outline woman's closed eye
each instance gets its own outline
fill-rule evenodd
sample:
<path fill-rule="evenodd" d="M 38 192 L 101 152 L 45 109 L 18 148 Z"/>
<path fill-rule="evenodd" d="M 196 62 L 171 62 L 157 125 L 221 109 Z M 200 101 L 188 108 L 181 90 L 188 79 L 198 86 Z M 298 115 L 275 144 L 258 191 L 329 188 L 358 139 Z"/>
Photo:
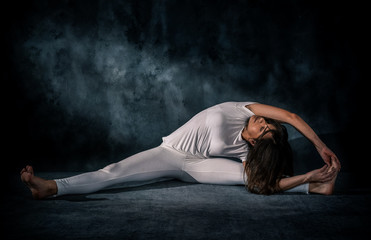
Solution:
<path fill-rule="evenodd" d="M 260 130 L 260 132 L 264 132 L 265 131 L 267 127 L 261 127 Z"/>

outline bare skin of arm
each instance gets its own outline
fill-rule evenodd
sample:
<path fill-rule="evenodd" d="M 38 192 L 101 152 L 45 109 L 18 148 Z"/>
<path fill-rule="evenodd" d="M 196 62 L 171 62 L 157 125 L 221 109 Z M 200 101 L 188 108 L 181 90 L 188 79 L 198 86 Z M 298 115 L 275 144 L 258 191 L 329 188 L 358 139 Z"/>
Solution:
<path fill-rule="evenodd" d="M 309 125 L 300 117 L 296 114 L 283 109 L 263 104 L 250 104 L 252 105 L 245 106 L 255 114 L 261 116 L 277 120 L 278 121 L 292 125 L 296 129 L 312 143 L 326 164 L 322 168 L 311 171 L 305 174 L 281 179 L 279 183 L 280 188 L 284 191 L 305 183 L 309 183 L 309 191 L 311 192 L 325 194 L 327 195 L 332 193 L 337 174 L 340 171 L 341 165 L 337 157 L 323 142 Z"/>
<path fill-rule="evenodd" d="M 325 164 L 322 168 L 311 171 L 304 174 L 294 176 L 280 179 L 279 182 L 279 186 L 282 191 L 285 191 L 305 183 L 309 183 L 309 192 L 327 195 L 331 195 L 333 192 L 337 174 L 336 167 L 332 167 L 326 165 Z M 246 163 L 247 162 L 243 162 L 244 168 Z M 333 163 L 334 166 L 337 164 Z"/>
<path fill-rule="evenodd" d="M 341 165 L 337 157 L 323 142 L 308 124 L 300 117 L 296 114 L 283 109 L 263 104 L 253 104 L 246 106 L 249 109 L 255 114 L 257 115 L 274 119 L 283 123 L 286 123 L 291 125 L 295 128 L 310 141 L 311 141 L 326 164 L 330 166 L 332 161 L 337 163 L 338 170 L 340 170 Z"/>
<path fill-rule="evenodd" d="M 309 183 L 309 192 L 323 194 L 328 195 L 332 194 L 334 189 L 334 185 L 338 171 L 328 165 L 324 165 L 322 168 L 311 171 L 305 174 L 280 179 L 279 183 L 279 187 L 284 191 L 285 191 L 302 184 Z"/>

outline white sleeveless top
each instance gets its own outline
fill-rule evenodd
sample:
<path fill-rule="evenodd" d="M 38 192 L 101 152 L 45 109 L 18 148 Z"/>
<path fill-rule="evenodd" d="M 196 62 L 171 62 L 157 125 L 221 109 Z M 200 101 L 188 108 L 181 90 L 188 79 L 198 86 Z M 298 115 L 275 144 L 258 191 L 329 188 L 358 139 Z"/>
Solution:
<path fill-rule="evenodd" d="M 162 138 L 163 140 L 163 144 L 176 150 L 197 156 L 203 158 L 220 157 L 237 158 L 242 161 L 246 161 L 248 146 L 246 141 L 242 138 L 241 134 L 248 118 L 254 115 L 254 113 L 244 106 L 254 103 L 255 102 L 226 102 L 214 106 L 202 111 L 196 115 L 186 123 L 168 136 Z"/>

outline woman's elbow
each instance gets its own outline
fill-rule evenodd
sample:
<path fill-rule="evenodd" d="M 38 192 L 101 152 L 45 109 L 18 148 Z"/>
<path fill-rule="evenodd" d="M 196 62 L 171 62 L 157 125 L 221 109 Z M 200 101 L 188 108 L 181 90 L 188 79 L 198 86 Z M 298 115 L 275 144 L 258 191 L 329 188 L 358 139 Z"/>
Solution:
<path fill-rule="evenodd" d="M 292 123 L 296 122 L 301 119 L 300 116 L 295 113 L 289 112 L 288 111 L 287 121 L 288 123 Z"/>

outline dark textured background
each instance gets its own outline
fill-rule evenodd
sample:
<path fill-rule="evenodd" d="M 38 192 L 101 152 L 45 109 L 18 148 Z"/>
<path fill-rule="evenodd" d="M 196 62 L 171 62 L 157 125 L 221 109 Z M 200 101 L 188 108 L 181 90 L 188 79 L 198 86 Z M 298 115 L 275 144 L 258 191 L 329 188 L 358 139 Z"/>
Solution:
<path fill-rule="evenodd" d="M 15 1 L 3 10 L 10 13 L 5 22 L 5 50 L 6 64 L 3 73 L 6 85 L 6 98 L 4 102 L 10 112 L 3 118 L 7 121 L 5 150 L 10 152 L 12 167 L 17 170 L 25 164 L 33 164 L 38 170 L 59 171 L 83 171 L 96 169 L 145 149 L 159 145 L 162 137 L 169 134 L 198 112 L 205 108 L 224 101 L 256 101 L 281 107 L 297 113 L 311 125 L 318 134 L 329 140 L 330 146 L 338 151 L 341 158 L 351 158 L 362 151 L 360 145 L 366 122 L 360 104 L 363 100 L 361 83 L 365 80 L 365 61 L 367 41 L 365 6 L 337 1 L 333 3 L 318 1 L 132 1 Z M 299 134 L 290 128 L 290 139 L 299 158 L 302 151 L 307 151 L 307 144 L 303 144 Z M 357 163 L 352 166 L 343 161 L 346 170 L 362 170 L 358 163 L 365 163 L 367 159 L 357 157 Z"/>
<path fill-rule="evenodd" d="M 370 235 L 370 189 L 368 144 L 368 90 L 369 40 L 368 8 L 358 2 L 293 0 L 269 1 L 95 1 L 13 1 L 11 5 L 2 3 L 2 38 L 4 42 L 2 79 L 3 101 L 2 117 L 4 121 L 2 170 L 7 180 L 2 186 L 1 211 L 5 238 L 10 239 L 278 239 L 362 239 Z M 26 164 L 32 164 L 40 176 L 50 179 L 73 175 L 78 171 L 93 170 L 142 150 L 159 145 L 162 137 L 170 133 L 202 109 L 224 101 L 257 101 L 285 108 L 302 116 L 337 154 L 343 165 L 333 196 L 279 194 L 271 196 L 254 195 L 245 191 L 243 186 L 224 186 L 182 183 L 175 181 L 162 182 L 134 188 L 120 188 L 87 195 L 68 196 L 44 201 L 33 201 L 29 192 L 19 179 L 18 171 Z M 297 173 L 305 172 L 323 164 L 314 148 L 293 129 L 289 128 Z"/>

